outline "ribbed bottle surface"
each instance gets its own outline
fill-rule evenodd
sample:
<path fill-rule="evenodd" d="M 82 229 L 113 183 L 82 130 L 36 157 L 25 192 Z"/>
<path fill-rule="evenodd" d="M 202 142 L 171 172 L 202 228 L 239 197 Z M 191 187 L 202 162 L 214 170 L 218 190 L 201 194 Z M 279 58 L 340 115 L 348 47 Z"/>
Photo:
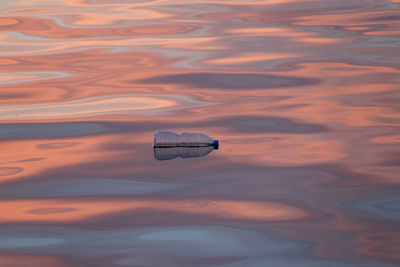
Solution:
<path fill-rule="evenodd" d="M 158 131 L 154 133 L 154 147 L 196 147 L 209 146 L 213 146 L 217 143 L 213 139 L 204 134 L 200 133 L 194 133 L 182 132 L 181 134 L 177 134 L 173 132 L 167 131 Z"/>

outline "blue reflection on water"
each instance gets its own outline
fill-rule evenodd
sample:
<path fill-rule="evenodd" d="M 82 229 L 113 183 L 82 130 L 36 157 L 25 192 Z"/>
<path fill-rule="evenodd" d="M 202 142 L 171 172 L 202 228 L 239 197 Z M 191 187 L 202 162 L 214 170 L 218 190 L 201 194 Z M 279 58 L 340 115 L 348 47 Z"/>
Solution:
<path fill-rule="evenodd" d="M 147 265 L 154 266 L 175 266 L 177 261 L 195 260 L 199 258 L 212 260 L 225 259 L 226 263 L 212 264 L 214 266 L 346 266 L 377 266 L 373 261 L 369 263 L 325 258 L 304 256 L 305 251 L 312 246 L 310 242 L 299 241 L 277 238 L 274 234 L 241 228 L 206 226 L 196 227 L 157 227 L 107 231 L 101 231 L 79 230 L 71 228 L 53 227 L 30 227 L 22 229 L 18 227 L 4 227 L 0 229 L 0 252 L 6 252 L 10 251 L 37 254 L 64 254 L 70 257 L 86 261 L 100 256 L 116 265 L 127 266 Z M 148 255 L 156 252 L 157 257 L 148 257 Z M 396 266 L 389 264 L 381 264 L 379 266 Z M 41 248 L 47 246 L 45 250 Z"/>

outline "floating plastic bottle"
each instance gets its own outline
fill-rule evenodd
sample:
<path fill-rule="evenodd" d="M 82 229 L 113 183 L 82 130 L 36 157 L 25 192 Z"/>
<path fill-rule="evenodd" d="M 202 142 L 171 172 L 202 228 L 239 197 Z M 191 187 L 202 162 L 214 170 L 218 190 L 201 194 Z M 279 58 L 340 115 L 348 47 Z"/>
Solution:
<path fill-rule="evenodd" d="M 155 159 L 160 160 L 168 160 L 173 159 L 178 157 L 185 158 L 201 157 L 205 156 L 215 149 L 218 149 L 218 141 L 211 138 L 204 134 L 198 133 L 192 133 L 182 132 L 181 134 L 177 134 L 173 132 L 167 131 L 158 131 L 154 133 L 154 155 Z"/>
<path fill-rule="evenodd" d="M 194 133 L 182 132 L 181 134 L 177 134 L 173 132 L 167 131 L 156 131 L 154 134 L 154 148 L 158 148 L 181 147 L 212 147 L 218 150 L 218 140 L 214 140 L 206 135 L 201 133 Z"/>

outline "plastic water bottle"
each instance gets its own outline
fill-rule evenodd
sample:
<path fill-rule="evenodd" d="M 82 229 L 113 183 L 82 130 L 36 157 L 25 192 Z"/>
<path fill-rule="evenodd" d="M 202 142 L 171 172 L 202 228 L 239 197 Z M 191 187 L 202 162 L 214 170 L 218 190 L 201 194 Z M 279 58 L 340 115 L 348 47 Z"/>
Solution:
<path fill-rule="evenodd" d="M 154 134 L 154 147 L 157 148 L 180 147 L 213 147 L 214 149 L 218 149 L 218 140 L 214 140 L 206 135 L 201 133 L 194 133 L 182 132 L 181 134 L 177 134 L 173 132 L 169 131 L 156 131 Z"/>

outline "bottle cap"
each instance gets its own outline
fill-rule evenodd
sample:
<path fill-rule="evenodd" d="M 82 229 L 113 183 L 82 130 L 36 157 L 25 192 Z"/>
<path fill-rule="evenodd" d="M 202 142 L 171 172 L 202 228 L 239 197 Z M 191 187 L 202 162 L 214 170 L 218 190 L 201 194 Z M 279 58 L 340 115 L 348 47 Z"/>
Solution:
<path fill-rule="evenodd" d="M 214 140 L 213 143 L 214 150 L 215 148 L 217 150 L 219 147 L 219 141 L 218 140 Z"/>

